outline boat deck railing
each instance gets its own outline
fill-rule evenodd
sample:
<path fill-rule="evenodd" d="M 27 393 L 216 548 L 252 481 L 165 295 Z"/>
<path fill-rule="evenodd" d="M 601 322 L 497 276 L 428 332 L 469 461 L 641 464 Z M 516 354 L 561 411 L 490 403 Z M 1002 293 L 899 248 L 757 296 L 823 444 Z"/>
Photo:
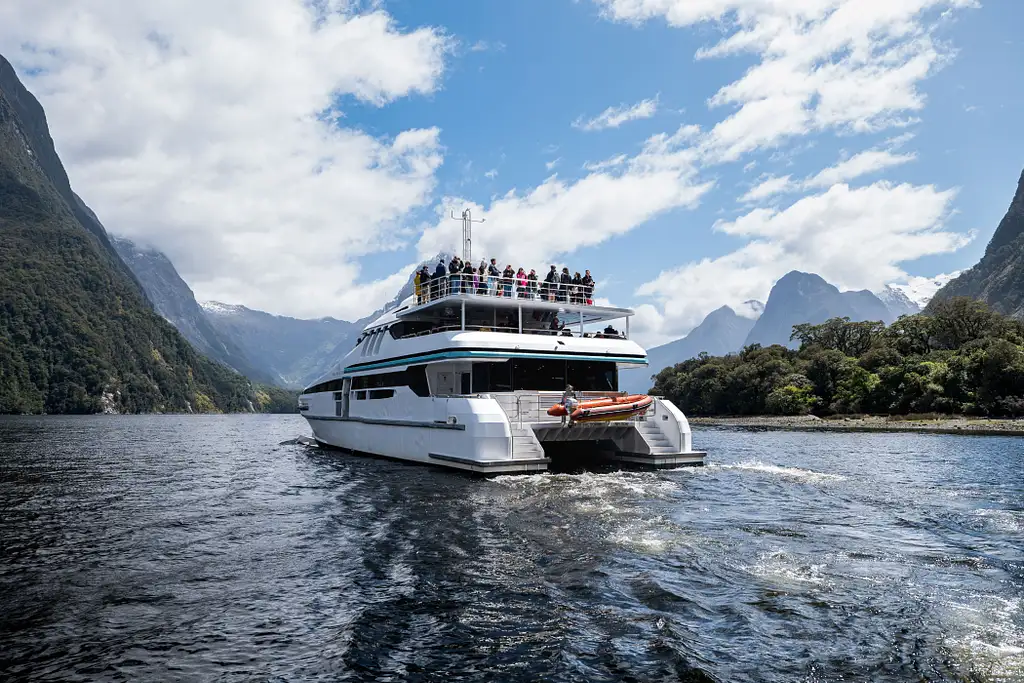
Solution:
<path fill-rule="evenodd" d="M 462 325 L 448 325 L 432 326 L 428 329 L 412 332 L 402 333 L 397 336 L 398 339 L 408 339 L 445 332 L 460 331 L 496 332 L 512 334 L 525 334 L 555 336 L 571 337 L 575 336 L 569 327 L 559 330 L 545 329 L 526 326 L 521 330 L 516 327 L 512 327 L 497 325 L 476 325 L 468 324 L 463 327 Z M 613 334 L 602 332 L 584 332 L 582 338 L 622 339 L 626 339 L 625 335 L 618 333 Z"/>
<path fill-rule="evenodd" d="M 416 290 L 417 304 L 429 303 L 449 296 L 463 294 L 499 298 L 568 303 L 580 306 L 592 306 L 594 287 L 569 283 L 553 282 L 549 283 L 543 281 L 473 274 L 448 274 L 420 284 Z"/>

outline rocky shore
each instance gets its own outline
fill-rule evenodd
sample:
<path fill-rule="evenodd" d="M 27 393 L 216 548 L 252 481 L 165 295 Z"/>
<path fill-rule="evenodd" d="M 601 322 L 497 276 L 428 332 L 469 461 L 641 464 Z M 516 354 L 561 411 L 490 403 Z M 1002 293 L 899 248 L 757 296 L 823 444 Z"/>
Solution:
<path fill-rule="evenodd" d="M 757 416 L 753 417 L 693 417 L 688 419 L 693 428 L 709 427 L 806 431 L 873 432 L 917 432 L 946 434 L 1024 436 L 1024 419 L 995 419 L 971 418 L 952 416 L 935 418 L 925 417 L 919 418 L 871 416 L 820 418 L 813 416 Z"/>

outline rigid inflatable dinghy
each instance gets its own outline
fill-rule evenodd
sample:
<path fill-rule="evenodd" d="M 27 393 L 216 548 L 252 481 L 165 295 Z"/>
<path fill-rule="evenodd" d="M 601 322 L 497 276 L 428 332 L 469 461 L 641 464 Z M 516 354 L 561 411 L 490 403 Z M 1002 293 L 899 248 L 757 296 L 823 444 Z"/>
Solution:
<path fill-rule="evenodd" d="M 628 396 L 602 398 L 580 402 L 570 417 L 575 422 L 588 422 L 621 420 L 645 413 L 653 402 L 653 398 L 645 395 L 630 395 Z M 561 404 L 557 404 L 547 409 L 547 414 L 556 417 L 562 417 L 566 415 L 565 407 Z"/>

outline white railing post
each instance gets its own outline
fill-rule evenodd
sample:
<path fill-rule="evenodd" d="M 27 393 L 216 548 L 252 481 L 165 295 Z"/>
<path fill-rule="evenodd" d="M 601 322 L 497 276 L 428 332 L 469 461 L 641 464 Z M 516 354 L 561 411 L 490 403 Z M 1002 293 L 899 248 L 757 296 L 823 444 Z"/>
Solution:
<path fill-rule="evenodd" d="M 466 327 L 466 304 L 465 299 L 462 299 L 461 304 L 461 331 L 465 331 Z"/>

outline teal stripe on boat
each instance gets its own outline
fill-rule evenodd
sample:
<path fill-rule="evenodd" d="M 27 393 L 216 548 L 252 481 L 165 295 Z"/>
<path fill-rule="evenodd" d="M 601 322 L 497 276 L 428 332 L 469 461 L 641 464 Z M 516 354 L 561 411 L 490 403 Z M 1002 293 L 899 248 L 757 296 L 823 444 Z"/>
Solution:
<path fill-rule="evenodd" d="M 524 358 L 554 360 L 573 360 L 598 361 L 639 364 L 645 364 L 645 359 L 627 357 L 570 355 L 563 354 L 521 353 L 498 351 L 494 352 L 474 351 L 451 351 L 439 353 L 427 354 L 413 357 L 364 365 L 353 369 L 349 367 L 344 370 L 345 374 L 352 372 L 358 372 L 402 365 L 413 365 L 428 361 L 467 358 Z"/>

